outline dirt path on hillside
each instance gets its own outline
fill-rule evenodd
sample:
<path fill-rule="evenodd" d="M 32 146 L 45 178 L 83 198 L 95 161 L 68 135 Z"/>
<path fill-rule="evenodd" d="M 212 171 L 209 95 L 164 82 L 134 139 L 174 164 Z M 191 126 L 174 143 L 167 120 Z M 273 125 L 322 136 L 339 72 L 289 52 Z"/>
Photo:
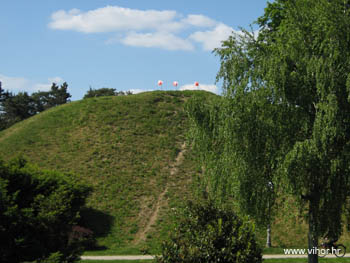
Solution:
<path fill-rule="evenodd" d="M 167 203 L 165 198 L 164 197 L 168 190 L 168 185 L 166 185 L 164 189 L 158 197 L 156 204 L 149 218 L 147 223 L 143 229 L 137 233 L 135 237 L 134 242 L 136 244 L 142 241 L 145 241 L 147 234 L 153 225 L 155 224 L 158 217 L 159 211 L 161 207 L 163 207 Z M 186 144 L 184 142 L 181 147 L 181 149 L 177 156 L 175 160 L 175 163 L 171 166 L 170 170 L 170 174 L 171 176 L 175 175 L 178 171 L 178 166 L 180 166 L 183 162 Z M 148 212 L 144 211 L 140 211 L 140 217 L 145 215 Z"/>

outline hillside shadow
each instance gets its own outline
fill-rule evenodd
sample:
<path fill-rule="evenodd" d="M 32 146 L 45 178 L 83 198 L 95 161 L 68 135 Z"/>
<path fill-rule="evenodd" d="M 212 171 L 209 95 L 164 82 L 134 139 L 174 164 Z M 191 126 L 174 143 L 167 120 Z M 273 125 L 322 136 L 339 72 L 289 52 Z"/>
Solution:
<path fill-rule="evenodd" d="M 80 225 L 93 231 L 94 236 L 95 238 L 104 237 L 108 235 L 109 234 L 114 223 L 114 217 L 110 215 L 107 213 L 91 208 L 85 208 L 80 212 L 81 218 L 79 224 Z M 92 249 L 95 250 L 104 250 L 108 248 L 104 246 L 96 246 Z"/>

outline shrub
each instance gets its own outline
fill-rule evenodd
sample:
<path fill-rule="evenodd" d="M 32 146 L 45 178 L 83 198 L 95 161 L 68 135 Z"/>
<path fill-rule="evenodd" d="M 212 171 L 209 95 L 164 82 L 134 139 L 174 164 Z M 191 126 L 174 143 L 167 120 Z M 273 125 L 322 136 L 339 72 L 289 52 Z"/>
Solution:
<path fill-rule="evenodd" d="M 81 246 L 76 242 L 70 242 L 69 237 L 73 225 L 75 225 L 79 217 L 79 211 L 84 204 L 90 190 L 87 186 L 80 184 L 73 175 L 65 175 L 57 172 L 41 170 L 34 166 L 29 164 L 23 159 L 18 159 L 6 164 L 0 161 L 0 262 L 11 262 L 11 263 L 36 260 L 40 262 L 73 262 L 79 259 L 79 255 L 81 251 Z"/>
<path fill-rule="evenodd" d="M 243 221 L 231 210 L 220 208 L 214 205 L 212 201 L 206 201 L 202 204 L 195 204 L 190 202 L 185 210 L 179 223 L 169 240 L 162 244 L 162 256 L 156 259 L 158 263 L 177 263 L 184 262 L 189 263 L 220 262 L 231 263 L 229 262 L 242 263 L 258 263 L 262 262 L 261 248 L 258 246 L 253 233 L 253 228 L 251 224 Z"/>

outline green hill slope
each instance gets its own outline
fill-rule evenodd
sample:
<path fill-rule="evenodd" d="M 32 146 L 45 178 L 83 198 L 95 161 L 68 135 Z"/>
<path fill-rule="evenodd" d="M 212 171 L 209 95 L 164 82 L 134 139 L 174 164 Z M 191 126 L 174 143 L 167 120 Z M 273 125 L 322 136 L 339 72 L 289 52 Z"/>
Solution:
<path fill-rule="evenodd" d="M 93 187 L 94 191 L 88 202 L 89 210 L 84 213 L 85 222 L 99 237 L 99 245 L 106 248 L 106 253 L 139 253 L 139 249 L 149 249 L 153 252 L 167 235 L 172 221 L 169 210 L 182 204 L 190 185 L 195 166 L 184 146 L 185 132 L 188 126 L 183 106 L 189 97 L 196 96 L 209 97 L 214 95 L 206 92 L 180 91 L 159 92 L 159 91 L 127 96 L 94 98 L 74 102 L 48 110 L 13 126 L 0 133 L 0 158 L 7 159 L 22 154 L 31 161 L 44 168 L 55 169 L 65 172 L 74 172 Z"/>

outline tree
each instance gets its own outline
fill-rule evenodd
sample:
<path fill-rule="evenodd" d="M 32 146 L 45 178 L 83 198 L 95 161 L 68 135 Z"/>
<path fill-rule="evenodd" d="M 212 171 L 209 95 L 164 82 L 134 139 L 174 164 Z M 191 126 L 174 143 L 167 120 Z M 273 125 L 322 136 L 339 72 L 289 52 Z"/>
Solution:
<path fill-rule="evenodd" d="M 259 89 L 241 93 L 237 92 L 233 97 L 218 98 L 209 103 L 198 100 L 193 101 L 187 106 L 192 126 L 191 136 L 194 142 L 195 150 L 200 156 L 201 163 L 205 168 L 207 187 L 212 197 L 224 202 L 231 196 L 238 205 L 240 211 L 253 217 L 258 225 L 267 227 L 267 247 L 271 246 L 271 231 L 270 226 L 277 208 L 275 204 L 279 187 L 279 180 L 275 180 L 278 172 L 278 162 L 280 157 L 286 150 L 285 145 L 288 145 L 288 135 L 294 131 L 283 118 L 282 112 L 287 112 L 283 105 L 273 102 L 268 89 Z"/>
<path fill-rule="evenodd" d="M 89 194 L 90 188 L 78 182 L 73 175 L 64 175 L 57 172 L 41 170 L 34 166 L 29 164 L 23 159 L 17 159 L 8 163 L 0 162 L 0 258 L 1 262 L 18 262 L 38 260 L 42 260 L 48 258 L 55 258 L 61 262 L 74 262 L 81 251 L 78 243 L 71 238 L 72 227 L 76 224 L 79 217 L 79 212 Z"/>
<path fill-rule="evenodd" d="M 304 127 L 300 132 L 301 136 L 296 141 L 284 160 L 283 166 L 286 172 L 286 177 L 293 192 L 301 205 L 308 205 L 309 239 L 309 247 L 317 247 L 318 237 L 327 235 L 331 238 L 338 238 L 342 230 L 341 216 L 349 195 L 349 163 L 350 123 L 348 118 L 350 111 L 349 97 L 350 87 L 350 53 L 348 49 L 350 42 L 350 25 L 349 16 L 350 12 L 347 1 L 305 1 L 289 1 L 285 5 L 284 17 L 274 33 L 268 34 L 272 40 L 266 47 L 266 51 L 272 52 L 266 59 L 264 65 L 268 82 L 273 84 L 276 92 L 281 94 L 284 101 L 290 105 L 299 108 L 305 120 Z M 317 262 L 317 255 L 309 255 L 309 262 Z"/>
<path fill-rule="evenodd" d="M 260 58 L 254 47 L 255 37 L 246 31 L 245 37 L 233 36 L 224 42 L 222 48 L 214 50 L 216 54 L 220 56 L 221 67 L 216 79 L 223 79 L 225 98 L 216 99 L 211 102 L 204 102 L 200 100 L 193 101 L 189 104 L 188 111 L 192 126 L 191 134 L 196 152 L 200 155 L 200 160 L 205 169 L 206 179 L 209 191 L 222 201 L 232 196 L 239 206 L 240 211 L 253 217 L 258 225 L 267 227 L 267 247 L 271 246 L 270 226 L 276 209 L 275 203 L 279 188 L 279 182 L 276 178 L 279 160 L 286 152 L 291 142 L 298 126 L 286 119 L 285 115 L 292 115 L 291 109 L 282 104 L 272 91 L 265 87 L 257 64 Z"/>
<path fill-rule="evenodd" d="M 50 93 L 51 100 L 50 101 L 50 107 L 52 107 L 64 104 L 68 102 L 71 95 L 67 92 L 68 86 L 68 85 L 65 81 L 59 88 L 54 82 L 52 85 L 51 89 L 49 93 Z"/>
<path fill-rule="evenodd" d="M 277 114 L 278 118 L 269 118 L 275 123 L 272 127 L 273 134 L 286 136 L 283 140 L 273 138 L 272 142 L 279 142 L 269 148 L 275 151 L 270 166 L 276 172 L 272 172 L 272 182 L 281 181 L 283 187 L 294 195 L 300 208 L 307 208 L 307 218 L 309 225 L 308 242 L 309 248 L 317 247 L 319 237 L 327 235 L 331 238 L 338 238 L 342 230 L 342 215 L 349 199 L 350 124 L 349 120 L 350 106 L 350 32 L 349 5 L 348 1 L 338 0 L 333 1 L 321 0 L 316 1 L 306 0 L 277 0 L 265 9 L 265 14 L 256 21 L 260 27 L 258 38 L 247 32 L 240 36 L 231 36 L 216 53 L 221 57 L 221 67 L 217 77 L 223 79 L 224 93 L 227 102 L 219 111 L 225 113 L 221 121 L 222 125 L 216 128 L 220 139 L 228 150 L 233 144 L 226 139 L 232 138 L 229 129 L 219 127 L 231 127 L 230 123 L 234 123 L 234 119 L 243 120 L 238 113 L 240 108 L 244 118 L 253 123 L 249 117 L 251 113 L 252 97 L 257 96 L 256 102 L 262 106 L 263 112 L 255 109 L 255 119 L 263 121 L 254 130 L 259 132 L 269 128 L 268 108 L 272 108 L 272 116 Z M 248 136 L 248 132 L 243 132 L 246 142 L 241 139 L 241 149 L 252 143 L 253 147 L 263 145 L 262 140 L 266 140 L 266 136 Z M 252 164 L 248 155 L 247 162 L 237 166 L 243 170 L 240 177 L 249 178 L 249 173 L 245 166 Z M 232 164 L 221 161 L 221 171 L 230 170 Z M 242 155 L 235 155 L 231 158 L 227 157 L 227 161 L 242 160 Z M 309 254 L 309 262 L 317 262 L 317 255 Z M 267 158 L 262 156 L 263 152 L 259 151 L 258 158 Z"/>

